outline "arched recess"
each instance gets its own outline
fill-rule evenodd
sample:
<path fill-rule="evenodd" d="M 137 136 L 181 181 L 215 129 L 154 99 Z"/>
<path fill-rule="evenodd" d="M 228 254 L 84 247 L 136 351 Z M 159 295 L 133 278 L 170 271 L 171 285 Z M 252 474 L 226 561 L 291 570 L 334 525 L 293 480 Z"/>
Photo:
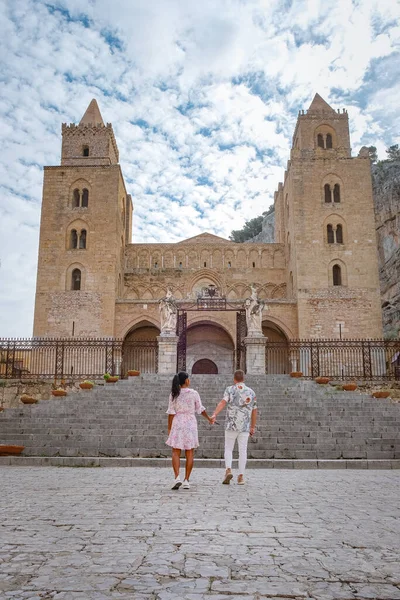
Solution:
<path fill-rule="evenodd" d="M 87 249 L 89 246 L 89 225 L 87 221 L 80 219 L 74 219 L 68 224 L 66 231 L 66 235 L 65 239 L 66 249 Z M 76 230 L 76 244 L 75 246 L 71 244 L 71 232 Z M 86 232 L 85 235 L 85 243 L 84 248 L 82 246 L 80 243 L 80 239 L 82 236 L 82 232 Z"/>
<path fill-rule="evenodd" d="M 263 321 L 262 326 L 263 333 L 268 339 L 266 346 L 266 370 L 267 374 L 286 374 L 290 372 L 288 337 L 282 328 L 270 319 Z"/>
<path fill-rule="evenodd" d="M 337 135 L 335 129 L 331 125 L 327 124 L 321 124 L 314 130 L 314 147 L 323 150 L 335 148 L 337 147 Z"/>
<path fill-rule="evenodd" d="M 84 267 L 81 263 L 74 262 L 67 268 L 65 276 L 65 287 L 66 291 L 79 291 L 86 290 L 86 271 Z M 79 290 L 73 286 L 73 273 L 79 270 L 80 272 L 80 285 Z M 74 281 L 76 281 L 76 275 L 74 275 Z"/>
<path fill-rule="evenodd" d="M 342 287 L 346 287 L 348 284 L 347 271 L 346 264 L 340 259 L 336 258 L 329 263 L 328 270 L 328 277 L 329 287 L 332 287 L 340 289 Z M 340 267 L 340 284 L 334 284 L 334 265 Z"/>
<path fill-rule="evenodd" d="M 329 173 L 322 179 L 321 184 L 321 199 L 323 205 L 331 208 L 335 207 L 338 208 L 342 205 L 345 199 L 345 192 L 343 182 L 341 178 L 337 174 L 333 173 Z"/>
<path fill-rule="evenodd" d="M 340 215 L 336 213 L 332 213 L 324 220 L 323 227 L 323 238 L 325 243 L 331 245 L 328 239 L 328 225 L 332 225 L 332 232 L 333 244 L 339 243 L 343 245 L 347 243 L 348 237 L 347 224 L 344 218 Z M 339 224 L 342 228 L 342 241 L 337 240 L 336 231 Z"/>
<path fill-rule="evenodd" d="M 69 189 L 68 201 L 68 205 L 72 208 L 83 208 L 87 209 L 89 207 L 92 200 L 91 193 L 91 186 L 89 182 L 85 179 L 79 178 L 72 183 Z"/>
<path fill-rule="evenodd" d="M 194 364 L 192 368 L 192 374 L 212 374 L 210 375 L 218 374 L 218 367 L 215 362 L 209 359 L 198 359 Z"/>
<path fill-rule="evenodd" d="M 186 359 L 188 371 L 192 372 L 193 365 L 199 361 L 203 361 L 206 359 L 215 363 L 218 373 L 222 373 L 231 374 L 234 369 L 234 353 L 235 345 L 232 337 L 225 327 L 212 321 L 203 318 L 203 320 L 190 323 L 187 330 L 187 352 Z"/>
<path fill-rule="evenodd" d="M 122 349 L 122 365 L 121 369 L 123 376 L 129 370 L 134 369 L 138 370 L 142 373 L 155 373 L 157 370 L 157 365 L 158 345 L 157 338 L 160 334 L 160 329 L 151 321 L 143 318 L 134 325 L 130 327 L 124 338 Z"/>
<path fill-rule="evenodd" d="M 219 277 L 215 273 L 214 271 L 207 269 L 199 269 L 188 282 L 186 292 L 196 297 L 197 292 L 200 292 L 202 288 L 206 287 L 211 284 L 215 286 L 219 291 L 220 295 L 223 295 L 224 291 L 222 287 L 222 283 Z"/>

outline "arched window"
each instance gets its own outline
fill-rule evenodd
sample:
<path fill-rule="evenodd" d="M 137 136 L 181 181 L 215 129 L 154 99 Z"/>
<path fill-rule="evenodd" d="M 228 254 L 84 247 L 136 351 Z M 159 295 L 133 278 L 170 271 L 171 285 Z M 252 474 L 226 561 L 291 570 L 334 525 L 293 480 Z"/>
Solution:
<path fill-rule="evenodd" d="M 72 229 L 70 233 L 70 249 L 76 249 L 78 246 L 78 235 L 76 230 L 74 229 Z"/>
<path fill-rule="evenodd" d="M 342 280 L 341 267 L 337 264 L 336 263 L 333 267 L 332 271 L 333 277 L 333 285 L 336 286 L 341 286 L 342 284 Z"/>
<path fill-rule="evenodd" d="M 329 132 L 326 136 L 326 147 L 327 149 L 331 149 L 333 147 L 332 142 L 332 136 Z"/>
<path fill-rule="evenodd" d="M 76 290 L 76 291 L 81 289 L 81 273 L 80 269 L 75 268 L 72 272 L 71 290 Z"/>
<path fill-rule="evenodd" d="M 323 136 L 322 134 L 318 134 L 317 137 L 317 143 L 318 147 L 324 148 L 324 141 Z"/>
<path fill-rule="evenodd" d="M 84 228 L 82 231 L 81 229 L 79 240 L 79 249 L 86 249 L 86 244 L 87 232 Z"/>
<path fill-rule="evenodd" d="M 255 262 L 252 263 L 253 267 L 254 269 L 256 265 L 255 266 Z"/>
<path fill-rule="evenodd" d="M 336 228 L 336 243 L 341 244 L 343 244 L 343 228 L 341 224 L 338 224 Z"/>
<path fill-rule="evenodd" d="M 89 146 L 85 145 L 84 145 L 82 150 L 83 154 L 84 157 L 88 157 L 89 155 Z"/>
<path fill-rule="evenodd" d="M 327 238 L 328 244 L 333 244 L 334 242 L 334 233 L 333 228 L 331 224 L 328 224 L 327 227 Z"/>
<path fill-rule="evenodd" d="M 231 263 L 229 260 L 228 264 L 228 268 L 231 268 Z"/>
<path fill-rule="evenodd" d="M 328 183 L 324 185 L 324 189 L 325 203 L 330 203 L 331 201 L 331 191 L 330 186 Z"/>
<path fill-rule="evenodd" d="M 337 182 L 334 186 L 333 194 L 334 196 L 334 202 L 336 203 L 340 203 L 340 186 Z"/>
<path fill-rule="evenodd" d="M 182 265 L 183 266 L 181 261 L 180 263 L 179 261 L 179 268 L 182 269 Z"/>
<path fill-rule="evenodd" d="M 203 263 L 205 268 L 206 266 L 207 268 L 207 263 L 206 262 Z"/>
<path fill-rule="evenodd" d="M 89 192 L 87 188 L 84 188 L 82 192 L 82 207 L 88 207 L 88 204 Z"/>
<path fill-rule="evenodd" d="M 75 188 L 73 192 L 73 207 L 79 207 L 80 205 L 80 193 L 79 189 Z"/>

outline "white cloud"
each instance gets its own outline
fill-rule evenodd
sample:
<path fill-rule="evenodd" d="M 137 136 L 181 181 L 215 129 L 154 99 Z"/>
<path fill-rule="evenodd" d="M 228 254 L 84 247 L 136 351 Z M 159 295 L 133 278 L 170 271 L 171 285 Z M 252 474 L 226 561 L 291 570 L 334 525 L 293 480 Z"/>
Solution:
<path fill-rule="evenodd" d="M 215 0 L 152 0 L 93 0 L 85 5 L 79 0 L 54 0 L 53 5 L 42 0 L 6 0 L 0 4 L 0 47 L 4 84 L 0 99 L 1 150 L 0 155 L 0 218 L 0 308 L 3 319 L 0 335 L 27 335 L 31 333 L 43 165 L 59 164 L 61 141 L 61 122 L 78 122 L 91 98 L 97 97 L 105 120 L 113 123 L 127 186 L 134 198 L 134 240 L 174 241 L 207 230 L 223 236 L 269 207 L 288 158 L 297 111 L 307 106 L 316 90 L 336 107 L 347 106 L 351 120 L 352 145 L 355 152 L 364 143 L 376 145 L 381 153 L 387 144 L 398 142 L 400 126 L 399 91 L 399 4 L 390 0 L 325 0 L 294 0 L 288 9 L 284 0 L 222 0 L 216 5 Z"/>

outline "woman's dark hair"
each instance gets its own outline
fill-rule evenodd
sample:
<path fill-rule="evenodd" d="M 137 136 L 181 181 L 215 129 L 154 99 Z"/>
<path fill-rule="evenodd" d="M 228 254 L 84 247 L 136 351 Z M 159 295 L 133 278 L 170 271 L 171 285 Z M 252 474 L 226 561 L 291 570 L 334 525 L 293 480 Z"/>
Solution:
<path fill-rule="evenodd" d="M 174 377 L 172 381 L 172 387 L 171 391 L 172 399 L 174 400 L 179 396 L 181 389 L 181 387 L 189 377 L 188 373 L 182 371 L 177 374 Z"/>

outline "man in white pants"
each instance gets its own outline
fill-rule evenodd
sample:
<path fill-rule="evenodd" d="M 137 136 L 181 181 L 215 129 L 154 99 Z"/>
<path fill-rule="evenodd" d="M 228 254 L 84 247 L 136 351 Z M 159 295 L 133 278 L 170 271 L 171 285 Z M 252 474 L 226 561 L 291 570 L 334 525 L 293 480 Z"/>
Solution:
<path fill-rule="evenodd" d="M 214 423 L 217 415 L 227 406 L 225 425 L 225 460 L 226 472 L 222 484 L 229 484 L 233 477 L 232 470 L 232 455 L 236 439 L 238 441 L 239 459 L 239 473 L 237 483 L 244 486 L 244 475 L 247 459 L 247 447 L 249 435 L 253 436 L 255 432 L 257 413 L 257 405 L 255 392 L 244 383 L 244 372 L 238 369 L 234 374 L 234 384 L 226 388 L 223 399 L 218 404 L 211 418 Z"/>

